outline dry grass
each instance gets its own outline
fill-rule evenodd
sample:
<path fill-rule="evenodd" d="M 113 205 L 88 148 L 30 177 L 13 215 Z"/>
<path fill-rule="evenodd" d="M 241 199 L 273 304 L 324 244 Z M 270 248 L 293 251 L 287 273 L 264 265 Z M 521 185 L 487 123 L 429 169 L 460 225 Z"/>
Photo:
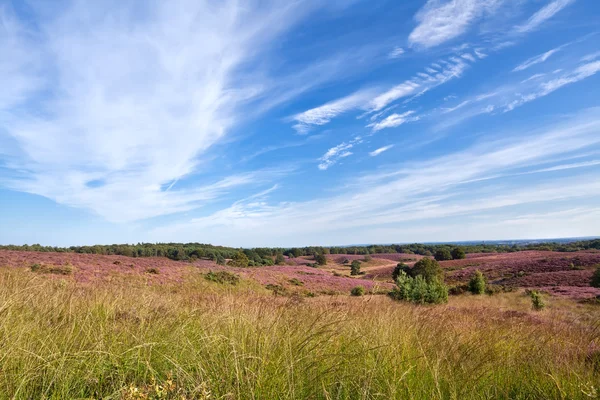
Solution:
<path fill-rule="evenodd" d="M 77 284 L 73 279 L 33 273 L 24 269 L 0 270 L 0 398 L 33 399 L 95 398 L 128 399 L 148 398 L 221 399 L 598 399 L 600 387 L 599 307 L 551 301 L 547 310 L 535 314 L 527 297 L 515 292 L 495 297 L 463 296 L 451 299 L 449 305 L 432 307 L 416 306 L 392 301 L 385 296 L 321 296 L 311 299 L 278 297 L 245 279 L 235 286 L 208 281 L 200 272 L 177 284 L 149 285 L 140 277 L 90 285 Z"/>

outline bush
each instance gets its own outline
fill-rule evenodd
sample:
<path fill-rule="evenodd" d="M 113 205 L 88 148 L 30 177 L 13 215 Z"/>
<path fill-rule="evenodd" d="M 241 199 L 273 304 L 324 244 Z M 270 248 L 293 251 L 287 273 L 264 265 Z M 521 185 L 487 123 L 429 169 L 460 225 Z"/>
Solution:
<path fill-rule="evenodd" d="M 545 308 L 545 306 L 546 306 L 541 294 L 537 291 L 531 291 L 530 290 L 529 295 L 531 298 L 532 303 L 532 307 L 535 311 L 539 311 Z"/>
<path fill-rule="evenodd" d="M 471 278 L 469 282 L 469 291 L 475 295 L 479 295 L 484 294 L 484 293 L 486 289 L 486 282 L 485 278 L 482 273 L 478 270 L 476 270 Z"/>
<path fill-rule="evenodd" d="M 226 265 L 226 260 L 223 256 L 219 254 L 215 258 L 217 264 L 220 265 Z"/>
<path fill-rule="evenodd" d="M 278 265 L 284 265 L 285 263 L 285 259 L 282 253 L 277 253 L 275 259 L 275 264 Z"/>
<path fill-rule="evenodd" d="M 153 268 L 148 268 L 146 271 L 147 273 L 152 274 L 159 274 L 160 272 L 158 268 L 152 267 Z"/>
<path fill-rule="evenodd" d="M 303 286 L 304 284 L 305 283 L 296 278 L 293 278 L 288 281 L 293 285 L 298 286 Z"/>
<path fill-rule="evenodd" d="M 399 275 L 401 271 L 403 271 L 408 274 L 410 273 L 410 268 L 407 264 L 403 263 L 398 263 L 396 267 L 394 269 L 392 274 L 392 278 L 394 281 L 395 282 Z"/>
<path fill-rule="evenodd" d="M 244 268 L 249 266 L 249 260 L 247 256 L 244 252 L 240 251 L 238 251 L 229 262 L 228 265 L 235 267 Z"/>
<path fill-rule="evenodd" d="M 360 273 L 361 264 L 358 260 L 354 260 L 351 264 L 351 275 L 359 275 Z"/>
<path fill-rule="evenodd" d="M 368 262 L 372 260 L 372 257 L 369 255 L 365 255 L 364 260 L 364 262 Z"/>
<path fill-rule="evenodd" d="M 439 249 L 441 250 L 437 250 L 434 255 L 435 260 L 440 261 L 448 260 L 452 260 L 452 255 L 448 249 Z"/>
<path fill-rule="evenodd" d="M 390 294 L 391 297 L 397 300 L 401 300 L 408 301 L 420 304 L 428 303 L 431 304 L 438 304 L 447 302 L 448 298 L 448 290 L 447 286 L 437 279 L 428 282 L 421 274 L 416 277 L 409 276 L 403 271 L 401 271 L 396 282 L 397 286 Z"/>
<path fill-rule="evenodd" d="M 351 289 L 351 295 L 354 296 L 363 296 L 365 293 L 365 288 L 362 286 L 357 286 Z"/>
<path fill-rule="evenodd" d="M 286 288 L 281 285 L 277 284 L 269 284 L 265 285 L 265 288 L 272 291 L 275 296 L 279 295 L 284 296 L 288 294 L 288 292 Z"/>
<path fill-rule="evenodd" d="M 461 248 L 459 247 L 457 247 L 453 249 L 451 253 L 452 259 L 465 259 L 466 257 L 465 251 Z"/>
<path fill-rule="evenodd" d="M 598 267 L 595 271 L 593 275 L 590 283 L 592 287 L 599 288 L 600 288 L 600 267 Z"/>
<path fill-rule="evenodd" d="M 316 254 L 315 257 L 316 264 L 321 265 L 326 265 L 327 263 L 327 261 L 325 255 L 318 253 L 320 254 Z"/>
<path fill-rule="evenodd" d="M 116 260 L 112 263 L 115 265 L 121 265 L 121 261 L 120 260 Z"/>
<path fill-rule="evenodd" d="M 216 272 L 210 271 L 205 275 L 205 279 L 214 282 L 221 284 L 225 284 L 236 285 L 239 283 L 240 279 L 239 275 L 234 274 L 226 271 L 218 271 Z"/>
<path fill-rule="evenodd" d="M 437 261 L 429 258 L 424 258 L 415 263 L 415 264 L 408 274 L 410 276 L 414 278 L 418 276 L 422 276 L 425 281 L 430 282 L 434 280 L 438 280 L 443 283 L 443 271 Z"/>
<path fill-rule="evenodd" d="M 35 263 L 30 266 L 31 271 L 41 273 L 61 275 L 70 275 L 74 273 L 74 268 L 71 264 L 59 265 L 47 265 Z"/>

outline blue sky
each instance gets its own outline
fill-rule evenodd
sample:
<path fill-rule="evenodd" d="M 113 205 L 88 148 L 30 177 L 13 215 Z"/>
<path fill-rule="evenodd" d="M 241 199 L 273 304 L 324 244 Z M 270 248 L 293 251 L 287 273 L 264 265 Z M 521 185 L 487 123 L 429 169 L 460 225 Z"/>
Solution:
<path fill-rule="evenodd" d="M 64 245 L 150 241 L 189 241 L 248 247 L 537 238 L 600 236 L 600 5 L 597 0 L 231 1 L 44 1 L 0 0 L 0 243 Z"/>

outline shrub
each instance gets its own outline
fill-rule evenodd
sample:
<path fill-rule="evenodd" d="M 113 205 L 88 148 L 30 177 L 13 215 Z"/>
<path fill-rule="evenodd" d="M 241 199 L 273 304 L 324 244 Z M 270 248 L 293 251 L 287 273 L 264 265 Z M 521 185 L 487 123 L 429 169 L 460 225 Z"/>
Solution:
<path fill-rule="evenodd" d="M 466 257 L 465 251 L 461 248 L 459 247 L 457 247 L 453 249 L 451 253 L 452 259 L 465 259 Z"/>
<path fill-rule="evenodd" d="M 434 255 L 435 260 L 440 261 L 448 260 L 452 260 L 452 256 L 449 250 L 447 249 L 439 249 L 441 250 L 437 250 Z"/>
<path fill-rule="evenodd" d="M 35 263 L 30 266 L 31 271 L 41 273 L 61 275 L 70 275 L 74 273 L 74 268 L 71 264 L 59 265 L 47 265 Z"/>
<path fill-rule="evenodd" d="M 468 285 L 466 285 L 462 284 L 464 285 L 459 285 L 453 286 L 448 288 L 449 295 L 459 295 L 464 294 L 467 290 L 468 292 Z"/>
<path fill-rule="evenodd" d="M 152 274 L 159 274 L 160 272 L 158 268 L 152 267 L 153 268 L 148 268 L 146 271 L 147 273 Z"/>
<path fill-rule="evenodd" d="M 396 267 L 394 269 L 392 274 L 392 278 L 394 281 L 395 282 L 399 275 L 401 271 L 403 271 L 408 274 L 409 274 L 410 270 L 410 268 L 407 264 L 403 263 L 398 263 Z"/>
<path fill-rule="evenodd" d="M 217 264 L 220 265 L 226 265 L 226 260 L 223 256 L 219 254 L 215 258 Z"/>
<path fill-rule="evenodd" d="M 372 260 L 372 257 L 369 255 L 365 255 L 364 260 L 364 262 L 368 262 Z"/>
<path fill-rule="evenodd" d="M 357 286 L 351 289 L 351 295 L 354 296 L 363 296 L 365 293 L 365 288 L 362 286 Z"/>
<path fill-rule="evenodd" d="M 480 295 L 484 293 L 486 288 L 486 283 L 485 278 L 482 273 L 478 270 L 476 270 L 471 278 L 469 282 L 469 291 L 474 294 L 476 295 Z"/>
<path fill-rule="evenodd" d="M 325 255 L 318 253 L 319 254 L 315 254 L 315 258 L 316 264 L 321 265 L 326 265 L 327 263 L 327 261 Z"/>
<path fill-rule="evenodd" d="M 354 260 L 351 264 L 351 275 L 359 275 L 360 273 L 361 264 L 358 260 Z"/>
<path fill-rule="evenodd" d="M 532 302 L 532 307 L 535 311 L 539 311 L 545 308 L 546 305 L 543 299 L 541 294 L 537 291 L 530 291 L 529 294 L 530 297 Z"/>
<path fill-rule="evenodd" d="M 447 302 L 448 298 L 448 288 L 438 278 L 428 282 L 421 274 L 416 277 L 409 276 L 403 271 L 401 271 L 396 282 L 397 286 L 390 294 L 391 298 L 422 304 L 428 303 L 431 304 L 438 304 Z"/>
<path fill-rule="evenodd" d="M 289 280 L 290 283 L 296 286 L 303 286 L 304 284 L 305 283 L 296 278 L 293 278 Z"/>
<path fill-rule="evenodd" d="M 225 271 L 218 271 L 216 272 L 210 271 L 203 277 L 207 280 L 221 284 L 225 284 L 236 285 L 239 283 L 240 279 L 239 275 L 235 274 Z"/>
<path fill-rule="evenodd" d="M 247 256 L 244 252 L 240 251 L 238 251 L 229 262 L 228 265 L 235 267 L 242 268 L 248 267 L 249 265 L 249 260 Z"/>
<path fill-rule="evenodd" d="M 443 283 L 443 271 L 437 261 L 429 258 L 424 258 L 415 263 L 415 264 L 408 274 L 412 277 L 422 276 L 428 283 L 434 280 L 438 280 Z"/>
<path fill-rule="evenodd" d="M 278 265 L 284 265 L 285 263 L 285 259 L 282 253 L 277 253 L 275 259 L 275 264 Z"/>
<path fill-rule="evenodd" d="M 32 272 L 36 272 L 40 270 L 42 267 L 43 266 L 38 263 L 33 263 L 35 264 L 30 265 L 30 268 Z"/>
<path fill-rule="evenodd" d="M 120 260 L 116 260 L 112 263 L 115 265 L 121 265 L 121 261 Z"/>
<path fill-rule="evenodd" d="M 279 295 L 284 296 L 288 294 L 288 292 L 286 288 L 281 285 L 277 284 L 268 284 L 264 287 L 267 289 L 272 291 L 275 296 Z"/>
<path fill-rule="evenodd" d="M 506 287 L 505 287 L 501 285 L 487 284 L 485 289 L 485 293 L 488 295 L 495 295 L 495 294 L 507 291 Z"/>
<path fill-rule="evenodd" d="M 591 283 L 590 281 L 591 286 L 596 288 L 600 288 L 600 267 L 598 267 L 595 271 L 592 276 Z"/>

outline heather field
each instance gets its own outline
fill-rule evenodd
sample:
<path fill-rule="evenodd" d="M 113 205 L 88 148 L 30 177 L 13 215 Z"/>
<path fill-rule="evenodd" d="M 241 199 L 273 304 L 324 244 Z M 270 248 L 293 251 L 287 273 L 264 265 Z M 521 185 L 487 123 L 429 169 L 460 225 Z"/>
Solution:
<path fill-rule="evenodd" d="M 154 257 L 140 258 L 69 253 L 0 251 L 0 398 L 38 399 L 387 399 L 600 399 L 600 307 L 594 299 L 599 292 L 588 285 L 594 266 L 600 262 L 600 252 L 587 251 L 571 253 L 532 251 L 497 254 L 469 254 L 466 259 L 440 262 L 449 285 L 463 285 L 477 268 L 494 284 L 508 288 L 493 295 L 451 294 L 447 304 L 419 305 L 394 300 L 386 295 L 394 285 L 390 275 L 398 261 L 413 266 L 422 256 L 403 254 L 380 254 L 369 257 L 354 255 L 327 255 L 327 265 L 316 266 L 310 257 L 286 258 L 285 265 L 239 268 L 202 260 L 186 262 Z M 526 288 L 541 289 L 546 308 L 533 310 Z M 351 277 L 349 263 L 360 259 L 362 274 Z M 350 296 L 350 289 L 358 285 L 365 287 L 365 296 Z"/>

